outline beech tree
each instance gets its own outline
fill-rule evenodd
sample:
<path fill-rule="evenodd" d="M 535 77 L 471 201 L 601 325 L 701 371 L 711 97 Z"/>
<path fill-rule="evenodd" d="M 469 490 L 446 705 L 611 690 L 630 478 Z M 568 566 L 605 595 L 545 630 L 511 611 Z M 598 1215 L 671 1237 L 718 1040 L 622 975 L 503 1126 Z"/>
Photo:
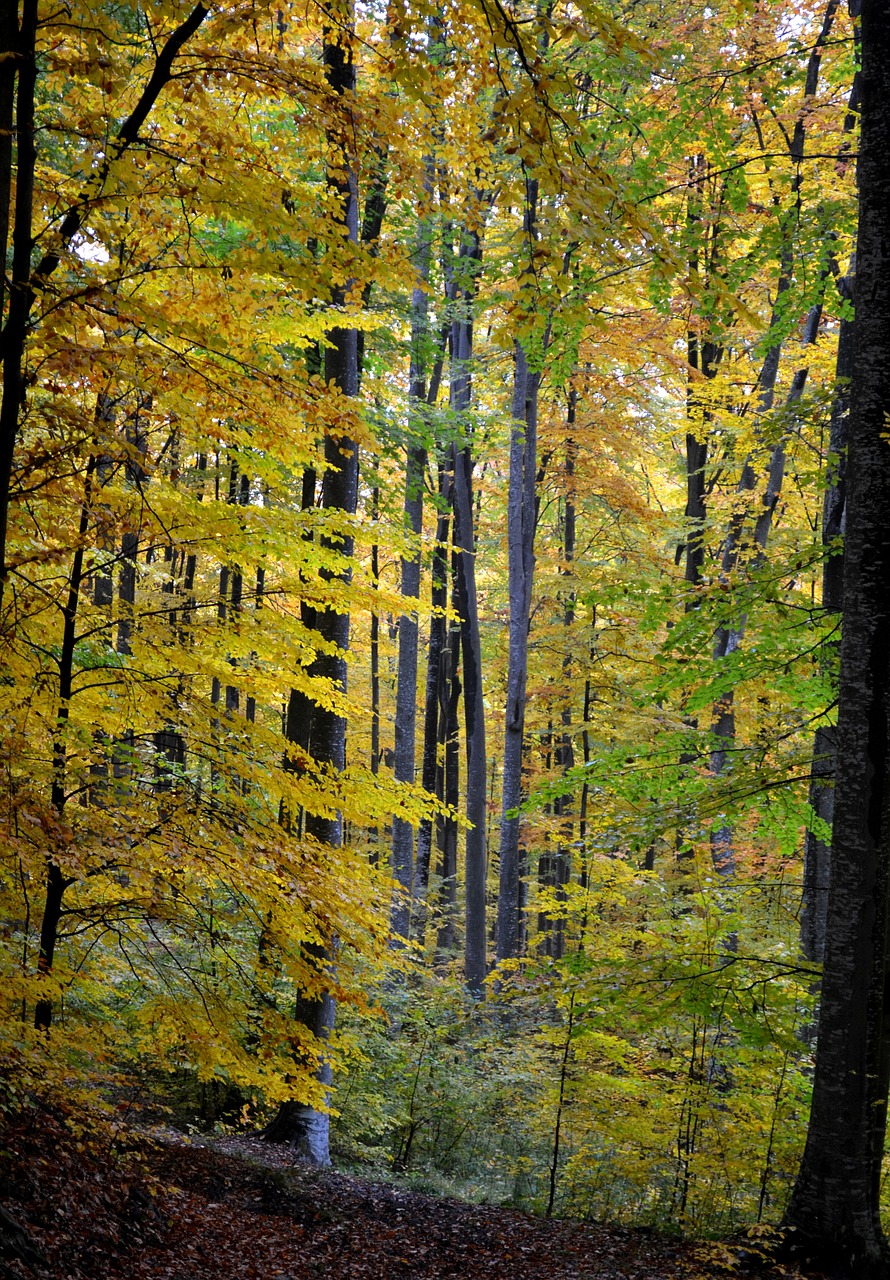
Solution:
<path fill-rule="evenodd" d="M 890 452 L 886 437 L 886 405 L 890 396 L 890 267 L 885 234 L 885 213 L 890 190 L 890 12 L 876 0 L 863 0 L 861 11 L 862 124 L 858 166 L 859 216 L 856 257 L 856 319 L 848 427 L 847 500 L 835 801 L 824 963 L 812 1104 L 805 1151 L 785 1223 L 802 1236 L 805 1254 L 839 1263 L 863 1275 L 884 1275 L 889 1260 L 878 1213 L 890 1070 L 890 1031 L 885 1014 L 887 1004 L 888 910 L 890 906 L 890 810 L 887 803 L 890 730 L 890 540 L 887 501 L 890 485 Z"/>
<path fill-rule="evenodd" d="M 503 763 L 502 812 L 499 852 L 499 883 L 497 933 L 497 959 L 513 959 L 518 955 L 521 913 L 519 851 L 520 804 L 522 797 L 522 769 L 528 672 L 528 644 L 533 584 L 535 531 L 537 508 L 535 488 L 537 477 L 537 426 L 540 373 L 529 367 L 528 339 L 517 338 L 515 345 L 508 507 L 508 564 L 510 609 L 507 690 Z M 532 258 L 537 237 L 537 182 L 533 180 L 527 181 L 522 233 Z"/>

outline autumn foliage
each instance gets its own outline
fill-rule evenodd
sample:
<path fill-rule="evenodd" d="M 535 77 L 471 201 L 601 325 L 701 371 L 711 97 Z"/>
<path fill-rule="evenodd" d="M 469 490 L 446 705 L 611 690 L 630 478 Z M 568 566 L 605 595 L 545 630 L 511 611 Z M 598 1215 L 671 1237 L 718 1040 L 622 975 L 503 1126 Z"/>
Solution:
<path fill-rule="evenodd" d="M 854 223 L 854 31 L 845 8 L 773 3 L 521 6 L 481 0 L 364 7 L 242 3 L 221 9 L 21 2 L 0 70 L 0 217 L 9 252 L 2 301 L 0 716 L 0 1048 L 12 1100 L 66 1093 L 189 1123 L 260 1126 L 289 1101 L 332 1114 L 334 1154 L 425 1178 L 430 1186 L 556 1213 L 718 1232 L 780 1216 L 800 1154 L 807 1110 L 812 1012 L 821 957 L 800 943 L 804 843 L 828 835 L 811 787 L 814 730 L 831 728 L 837 615 L 823 596 L 823 568 L 840 550 L 822 510 L 840 475 L 838 335 L 851 318 L 849 275 Z M 515 947 L 494 972 L 510 601 L 507 495 L 519 360 L 535 378 L 534 579 L 527 628 Z M 466 775 L 466 568 L 472 558 L 487 752 L 484 775 Z M 418 622 L 416 771 L 392 769 L 403 622 Z M 484 792 L 483 915 L 464 925 L 467 782 Z M 428 836 L 432 862 L 389 868 L 393 818 Z M 328 714 L 345 732 L 345 769 L 313 750 L 312 724 Z M 325 368 L 346 333 L 358 351 L 355 395 Z M 452 518 L 461 464 L 470 472 L 471 557 Z M 324 498 L 359 450 L 356 512 Z M 488 959 L 484 999 L 461 983 L 465 941 Z M 340 1008 L 329 1036 L 300 1013 L 324 994 Z M 331 640 L 323 619 L 350 617 L 348 650 Z M 417 562 L 421 589 L 403 595 L 404 565 Z M 332 69 L 350 63 L 357 89 L 343 92 Z M 436 634 L 448 657 L 426 686 Z M 318 834 L 341 815 L 342 840 Z"/>

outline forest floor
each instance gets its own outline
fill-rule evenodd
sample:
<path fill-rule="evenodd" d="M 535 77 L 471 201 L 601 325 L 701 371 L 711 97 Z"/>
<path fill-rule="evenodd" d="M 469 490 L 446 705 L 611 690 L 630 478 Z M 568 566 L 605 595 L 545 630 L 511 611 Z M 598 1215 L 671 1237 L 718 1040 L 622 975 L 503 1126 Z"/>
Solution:
<path fill-rule="evenodd" d="M 0 1202 L 27 1232 L 43 1259 L 0 1261 L 0 1276 L 40 1280 L 443 1280 L 702 1280 L 752 1276 L 791 1277 L 794 1272 L 760 1263 L 753 1242 L 691 1243 L 637 1230 L 534 1217 L 512 1210 L 440 1199 L 295 1162 L 286 1149 L 271 1147 L 256 1138 L 188 1139 L 168 1129 L 144 1135 L 124 1127 L 113 1130 L 103 1139 L 76 1135 L 71 1126 L 40 1110 L 6 1124 L 0 1142 Z"/>

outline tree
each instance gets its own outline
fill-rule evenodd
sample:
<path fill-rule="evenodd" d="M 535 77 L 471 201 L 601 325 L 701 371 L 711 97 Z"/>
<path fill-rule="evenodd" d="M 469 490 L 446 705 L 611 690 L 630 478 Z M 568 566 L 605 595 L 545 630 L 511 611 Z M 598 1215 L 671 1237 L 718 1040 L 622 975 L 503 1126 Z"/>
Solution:
<path fill-rule="evenodd" d="M 496 959 L 515 959 L 519 953 L 520 918 L 519 811 L 522 795 L 522 768 L 528 671 L 528 650 L 534 570 L 534 547 L 537 510 L 535 489 L 537 477 L 537 425 L 540 372 L 529 367 L 527 340 L 516 339 L 514 354 L 514 388 L 512 410 L 508 504 L 508 564 L 510 615 L 504 748 Z M 537 181 L 527 181 L 522 233 L 532 259 L 537 238 Z"/>
<path fill-rule="evenodd" d="M 859 194 L 854 362 L 848 423 L 847 502 L 835 803 L 825 954 L 812 1104 L 805 1151 L 785 1223 L 803 1238 L 802 1251 L 863 1275 L 884 1275 L 890 1258 L 880 1225 L 879 1196 L 890 1074 L 890 1023 L 887 1019 L 890 891 L 890 527 L 887 496 L 890 492 L 890 451 L 886 435 L 886 407 L 890 399 L 890 254 L 887 247 L 885 213 L 890 195 L 890 11 L 877 0 L 863 0 L 861 15 L 862 124 L 858 170 Z"/>
<path fill-rule="evenodd" d="M 350 402 L 355 400 L 359 389 L 358 329 L 344 325 L 328 332 L 324 360 L 325 379 L 332 393 L 343 397 L 339 429 L 326 432 L 321 507 L 341 518 L 355 515 L 359 472 L 358 447 Z M 359 232 L 357 179 L 350 124 L 356 79 L 353 56 L 354 20 L 351 6 L 345 4 L 327 15 L 333 26 L 325 29 L 323 55 L 325 73 L 340 111 L 330 134 L 329 184 L 339 204 L 337 219 L 349 245 L 357 245 Z M 327 1046 L 335 1021 L 335 1003 L 330 988 L 330 969 L 335 963 L 336 937 L 303 945 L 317 978 L 312 988 L 298 996 L 297 1016 L 310 1031 L 318 1047 L 316 1076 L 328 1099 L 333 1073 Z M 329 1165 L 329 1111 L 310 1104 L 285 1106 L 265 1134 L 268 1140 L 289 1142 L 315 1164 Z M 350 640 L 350 613 L 329 602 L 315 612 L 314 624 L 322 644 L 315 671 L 343 694 L 347 683 L 346 659 Z M 313 709 L 310 745 L 317 764 L 342 776 L 346 767 L 346 720 L 339 707 L 322 704 Z M 335 850 L 343 845 L 343 812 L 338 811 L 306 815 L 306 834 L 324 847 Z M 342 578 L 348 584 L 354 543 L 348 531 L 336 529 L 321 540 L 328 550 L 339 551 L 347 562 Z M 345 306 L 351 282 L 334 290 L 333 303 L 338 310 Z"/>
<path fill-rule="evenodd" d="M 466 735 L 466 813 L 469 826 L 466 839 L 466 920 L 465 975 L 469 990 L 480 995 L 486 972 L 485 892 L 487 865 L 486 816 L 487 806 L 486 735 L 481 642 L 479 628 L 472 482 L 473 460 L 472 446 L 467 429 L 472 396 L 471 363 L 473 355 L 474 307 L 476 292 L 476 273 L 482 254 L 480 231 L 474 230 L 463 233 L 454 271 L 462 273 L 454 288 L 459 309 L 451 327 L 451 404 L 462 431 L 452 445 L 452 491 L 456 561 L 456 597 L 461 620 L 461 645 Z"/>

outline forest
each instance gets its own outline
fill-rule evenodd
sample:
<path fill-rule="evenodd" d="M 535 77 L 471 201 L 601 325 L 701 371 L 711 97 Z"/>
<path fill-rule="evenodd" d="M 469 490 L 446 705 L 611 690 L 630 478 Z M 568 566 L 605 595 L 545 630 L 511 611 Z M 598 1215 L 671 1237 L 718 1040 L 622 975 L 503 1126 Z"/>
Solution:
<path fill-rule="evenodd" d="M 882 1164 L 890 1042 L 882 1017 L 890 912 L 890 516 L 885 403 L 890 403 L 890 295 L 879 214 L 890 199 L 890 19 L 879 0 L 240 0 L 218 6 L 179 0 L 3 0 L 0 4 L 0 359 L 0 1121 L 13 1128 L 42 1109 L 77 1135 L 112 1124 L 283 1143 L 305 1160 L 438 1196 L 703 1240 L 795 1227 L 874 1276 L 888 1274 L 879 1217 L 890 1205 Z"/>

